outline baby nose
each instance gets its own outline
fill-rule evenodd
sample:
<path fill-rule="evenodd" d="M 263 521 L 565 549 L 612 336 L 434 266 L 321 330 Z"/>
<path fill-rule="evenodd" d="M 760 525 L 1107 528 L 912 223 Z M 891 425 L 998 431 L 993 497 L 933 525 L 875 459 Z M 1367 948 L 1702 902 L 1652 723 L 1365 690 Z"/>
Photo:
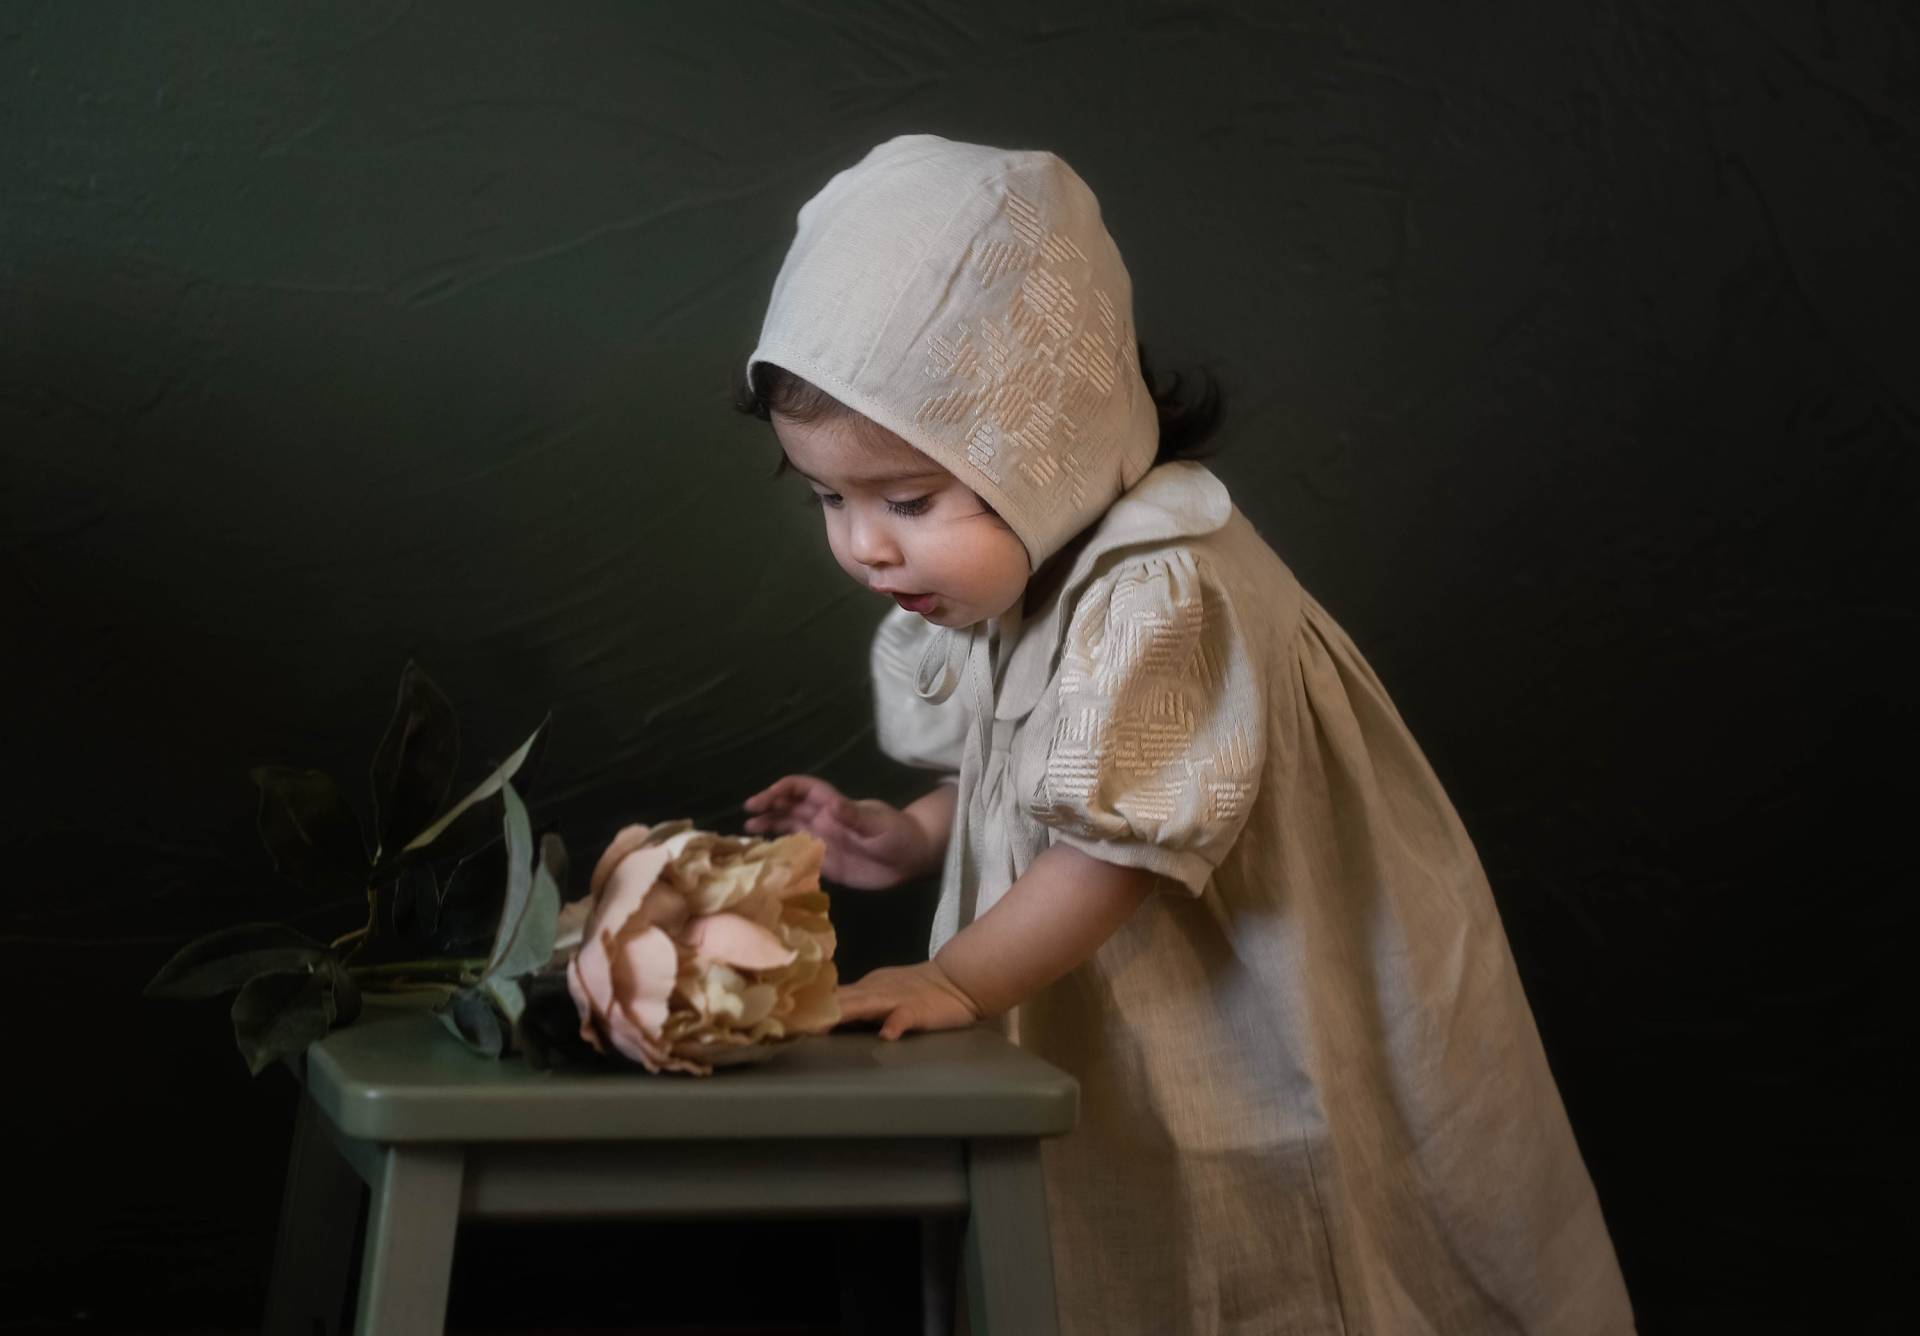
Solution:
<path fill-rule="evenodd" d="M 856 515 L 849 529 L 849 550 L 854 559 L 862 565 L 871 567 L 898 564 L 900 552 L 887 525 L 873 517 Z"/>

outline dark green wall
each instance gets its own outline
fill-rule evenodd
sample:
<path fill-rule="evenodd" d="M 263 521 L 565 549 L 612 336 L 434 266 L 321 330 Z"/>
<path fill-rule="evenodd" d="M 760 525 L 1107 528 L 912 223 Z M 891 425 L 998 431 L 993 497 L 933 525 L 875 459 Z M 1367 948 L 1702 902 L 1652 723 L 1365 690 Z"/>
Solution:
<path fill-rule="evenodd" d="M 184 937 L 240 917 L 325 916 L 276 885 L 252 832 L 251 764 L 284 759 L 361 777 L 405 658 L 418 657 L 462 708 L 474 768 L 555 711 L 538 816 L 586 853 L 620 821 L 683 814 L 722 824 L 745 793 L 790 769 L 897 796 L 909 780 L 872 751 L 863 644 L 878 611 L 836 572 L 795 489 L 771 482 L 766 431 L 725 406 L 801 201 L 880 138 L 909 130 L 1060 151 L 1093 185 L 1136 278 L 1138 322 L 1162 364 L 1211 364 L 1234 394 L 1221 473 L 1247 512 L 1371 655 L 1478 838 L 1648 1332 L 1838 1329 L 1889 1302 L 1910 1177 L 1886 1169 L 1906 1122 L 1890 1094 L 1908 1049 L 1902 796 L 1877 777 L 1910 743 L 1919 141 L 1914 20 L 1896 4 L 1341 6 L 1302 4 L 41 4 L 0 2 L 0 600 L 7 770 L 0 966 L 9 1006 L 8 1149 L 39 1170 L 8 1212 L 0 1309 L 31 1326 L 247 1328 L 259 1308 L 290 1108 L 282 1077 L 245 1078 L 220 1012 L 142 1002 L 138 986 Z M 917 948 L 925 893 L 837 905 L 854 971 Z M 498 1295 L 473 1258 L 520 1248 L 487 1235 L 464 1251 L 456 1305 Z M 656 1232 L 629 1243 L 684 1268 L 695 1248 Z"/>

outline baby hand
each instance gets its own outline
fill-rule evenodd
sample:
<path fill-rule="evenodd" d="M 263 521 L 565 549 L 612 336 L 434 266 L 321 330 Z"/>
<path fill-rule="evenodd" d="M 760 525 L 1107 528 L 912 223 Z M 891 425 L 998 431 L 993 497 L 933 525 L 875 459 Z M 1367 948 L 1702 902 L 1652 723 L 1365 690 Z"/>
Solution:
<path fill-rule="evenodd" d="M 746 832 L 757 835 L 809 831 L 826 845 L 823 870 L 826 879 L 855 889 L 886 890 L 923 873 L 936 859 L 922 827 L 899 809 L 878 800 L 850 800 L 824 780 L 808 776 L 788 776 L 746 800 L 744 809 L 755 814 L 745 824 Z"/>
<path fill-rule="evenodd" d="M 857 982 L 837 989 L 842 1023 L 884 1016 L 880 1038 L 893 1041 L 910 1030 L 930 1031 L 968 1027 L 981 1019 L 980 1011 L 969 997 L 958 988 L 934 960 L 911 966 L 876 969 Z"/>

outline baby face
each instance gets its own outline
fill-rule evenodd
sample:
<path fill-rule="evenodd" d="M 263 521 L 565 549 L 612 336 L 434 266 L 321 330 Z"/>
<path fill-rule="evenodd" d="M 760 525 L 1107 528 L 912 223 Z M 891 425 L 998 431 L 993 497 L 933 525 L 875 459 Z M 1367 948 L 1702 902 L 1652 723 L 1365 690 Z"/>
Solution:
<path fill-rule="evenodd" d="M 829 545 L 841 568 L 863 586 L 940 626 L 960 628 L 1003 614 L 1020 600 L 1029 576 L 1026 548 L 1012 531 L 969 487 L 895 434 L 844 413 L 805 424 L 774 415 L 773 425 L 791 468 L 805 479 L 822 506 Z"/>

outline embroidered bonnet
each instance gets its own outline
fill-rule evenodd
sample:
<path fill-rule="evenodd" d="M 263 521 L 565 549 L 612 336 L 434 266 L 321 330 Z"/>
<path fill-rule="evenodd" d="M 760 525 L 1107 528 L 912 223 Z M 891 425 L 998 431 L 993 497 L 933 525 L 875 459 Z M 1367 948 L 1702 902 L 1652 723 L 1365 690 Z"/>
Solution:
<path fill-rule="evenodd" d="M 760 338 L 747 363 L 782 366 L 894 433 L 954 474 L 989 503 L 1021 539 L 1036 570 L 1150 469 L 1158 443 L 1157 415 L 1138 368 L 1129 276 L 1089 188 L 1060 157 L 1041 151 L 1013 151 L 912 134 L 888 140 L 836 176 L 799 211 L 796 237 L 777 277 Z"/>

